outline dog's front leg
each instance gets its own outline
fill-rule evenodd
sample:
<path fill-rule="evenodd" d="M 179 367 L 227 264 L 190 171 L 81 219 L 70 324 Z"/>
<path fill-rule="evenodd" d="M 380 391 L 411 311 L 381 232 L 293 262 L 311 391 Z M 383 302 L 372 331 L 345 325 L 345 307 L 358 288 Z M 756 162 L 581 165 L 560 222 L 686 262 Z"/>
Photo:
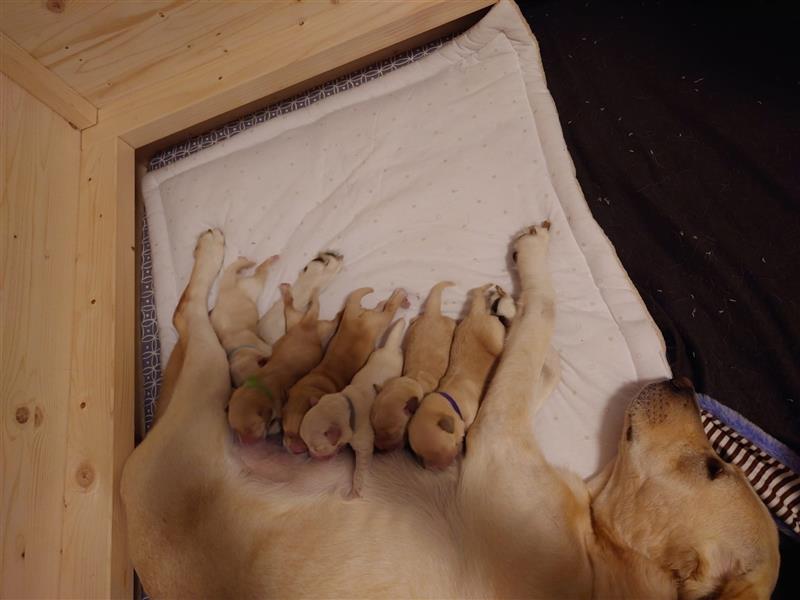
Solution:
<path fill-rule="evenodd" d="M 481 440 L 489 440 L 486 447 L 496 447 L 498 439 L 511 439 L 512 445 L 531 443 L 531 414 L 553 387 L 556 367 L 550 348 L 555 316 L 555 296 L 546 261 L 549 232 L 549 222 L 540 226 L 532 227 L 514 242 L 514 256 L 522 289 L 517 310 L 499 364 L 477 417 L 467 436 L 468 457 L 472 450 L 481 448 Z"/>
<path fill-rule="evenodd" d="M 522 291 L 518 306 L 500 362 L 474 423 L 468 433 L 459 487 L 459 502 L 466 538 L 463 547 L 474 549 L 467 561 L 481 563 L 497 597 L 589 597 L 590 591 L 583 583 L 590 580 L 588 559 L 580 552 L 581 537 L 573 517 L 582 501 L 578 487 L 573 488 L 571 480 L 546 462 L 532 435 L 532 414 L 554 387 L 557 376 L 557 363 L 550 348 L 555 316 L 555 296 L 546 262 L 549 222 L 532 228 L 514 241 L 514 254 Z M 577 584 L 568 579 L 575 574 Z"/>
<path fill-rule="evenodd" d="M 222 413 L 230 391 L 230 379 L 226 355 L 211 324 L 207 305 L 209 292 L 222 264 L 224 252 L 224 238 L 219 230 L 209 230 L 200 236 L 195 251 L 195 263 L 188 283 L 175 310 L 173 321 L 180 337 L 174 352 L 180 352 L 181 358 L 180 368 L 171 373 L 169 410 L 160 409 L 159 422 L 173 413 L 181 413 L 178 417 L 196 423 L 197 417 L 213 411 L 212 419 L 226 422 Z"/>

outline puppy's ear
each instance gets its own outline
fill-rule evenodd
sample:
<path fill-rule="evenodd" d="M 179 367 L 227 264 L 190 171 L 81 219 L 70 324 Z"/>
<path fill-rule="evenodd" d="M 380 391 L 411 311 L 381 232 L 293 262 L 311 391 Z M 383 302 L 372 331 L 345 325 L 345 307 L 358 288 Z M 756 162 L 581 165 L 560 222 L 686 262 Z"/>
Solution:
<path fill-rule="evenodd" d="M 411 397 L 406 403 L 404 409 L 405 415 L 409 416 L 413 415 L 417 410 L 419 406 L 420 401 L 418 397 Z"/>
<path fill-rule="evenodd" d="M 454 421 L 452 416 L 446 416 L 440 418 L 437 424 L 439 428 L 448 433 L 452 434 L 455 430 L 454 425 Z"/>
<path fill-rule="evenodd" d="M 325 436 L 331 445 L 336 445 L 341 437 L 341 429 L 337 425 L 333 425 L 325 431 Z"/>
<path fill-rule="evenodd" d="M 263 420 L 265 424 L 270 424 L 273 418 L 273 411 L 271 407 L 267 406 L 263 406 L 258 409 L 257 413 Z"/>

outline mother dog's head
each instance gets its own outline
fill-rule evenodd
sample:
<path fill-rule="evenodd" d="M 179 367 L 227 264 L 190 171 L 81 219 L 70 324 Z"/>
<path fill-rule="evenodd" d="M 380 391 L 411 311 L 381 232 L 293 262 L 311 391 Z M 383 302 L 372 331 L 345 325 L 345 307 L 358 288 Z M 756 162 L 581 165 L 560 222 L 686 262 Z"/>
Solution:
<path fill-rule="evenodd" d="M 632 553 L 663 573 L 667 595 L 684 599 L 768 598 L 776 582 L 779 562 L 777 531 L 768 511 L 757 496 L 738 467 L 718 459 L 703 430 L 691 382 L 686 377 L 647 385 L 628 406 L 616 461 L 593 487 L 592 513 L 598 538 L 615 552 Z"/>

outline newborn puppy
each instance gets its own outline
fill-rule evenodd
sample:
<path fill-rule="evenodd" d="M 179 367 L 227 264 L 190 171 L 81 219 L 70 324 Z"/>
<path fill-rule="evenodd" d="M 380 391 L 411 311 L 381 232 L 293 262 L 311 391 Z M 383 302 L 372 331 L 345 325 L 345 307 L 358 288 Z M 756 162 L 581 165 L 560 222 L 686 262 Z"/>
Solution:
<path fill-rule="evenodd" d="M 392 327 L 383 347 L 373 352 L 365 365 L 354 377 L 350 385 L 340 392 L 323 396 L 318 400 L 311 400 L 312 406 L 302 420 L 300 435 L 313 458 L 327 458 L 333 456 L 347 443 L 351 446 L 355 454 L 355 466 L 353 475 L 352 496 L 360 496 L 372 456 L 374 436 L 370 420 L 370 410 L 378 389 L 390 378 L 399 376 L 403 367 L 403 357 L 401 346 L 405 322 L 400 318 Z"/>
<path fill-rule="evenodd" d="M 432 288 L 424 305 L 422 314 L 412 321 L 406 338 L 403 374 L 388 381 L 375 399 L 371 414 L 371 421 L 375 437 L 375 446 L 381 450 L 391 450 L 403 446 L 408 421 L 425 395 L 435 390 L 446 371 L 449 361 L 450 349 L 456 324 L 455 320 L 441 314 L 441 296 L 444 288 L 455 285 L 451 282 L 445 281 L 437 284 Z"/>
<path fill-rule="evenodd" d="M 426 395 L 410 421 L 408 428 L 409 444 L 426 468 L 443 469 L 449 466 L 461 451 L 465 432 L 474 420 L 484 391 L 504 344 L 505 329 L 499 318 L 491 312 L 492 303 L 486 292 L 493 286 L 486 285 L 470 291 L 470 306 L 468 316 L 456 326 L 447 372 L 441 381 L 437 391 Z"/>
<path fill-rule="evenodd" d="M 364 364 L 375 346 L 375 342 L 386 329 L 400 306 L 408 307 L 405 291 L 398 289 L 385 301 L 380 303 L 373 309 L 364 309 L 361 305 L 362 298 L 374 290 L 370 288 L 361 288 L 351 293 L 346 302 L 339 326 L 330 343 L 320 364 L 290 389 L 287 402 L 282 410 L 283 444 L 291 452 L 297 454 L 306 452 L 307 448 L 299 434 L 301 422 L 311 405 L 311 401 L 341 390 L 348 385 L 355 374 Z"/>
<path fill-rule="evenodd" d="M 237 387 L 249 376 L 265 364 L 271 352 L 271 348 L 260 339 L 256 332 L 258 320 L 257 300 L 263 289 L 269 268 L 279 257 L 272 256 L 256 267 L 254 274 L 249 277 L 239 277 L 240 272 L 254 265 L 250 260 L 240 257 L 225 269 L 221 277 L 217 302 L 210 315 L 211 324 L 228 356 L 233 384 Z"/>
<path fill-rule="evenodd" d="M 302 311 L 307 309 L 314 291 L 322 292 L 341 269 L 343 264 L 343 257 L 338 253 L 331 251 L 325 251 L 318 255 L 307 264 L 297 278 L 292 287 L 295 309 Z M 282 301 L 278 299 L 259 320 L 257 330 L 260 337 L 271 347 L 287 330 Z"/>
<path fill-rule="evenodd" d="M 319 363 L 322 357 L 325 343 L 339 321 L 318 321 L 319 309 L 318 293 L 313 291 L 309 308 L 305 312 L 295 309 L 291 288 L 287 283 L 280 286 L 287 330 L 274 346 L 272 356 L 266 365 L 244 380 L 243 385 L 235 390 L 228 404 L 228 420 L 230 425 L 239 436 L 240 441 L 245 444 L 254 443 L 264 438 L 273 422 L 280 418 L 280 410 L 289 388 Z"/>

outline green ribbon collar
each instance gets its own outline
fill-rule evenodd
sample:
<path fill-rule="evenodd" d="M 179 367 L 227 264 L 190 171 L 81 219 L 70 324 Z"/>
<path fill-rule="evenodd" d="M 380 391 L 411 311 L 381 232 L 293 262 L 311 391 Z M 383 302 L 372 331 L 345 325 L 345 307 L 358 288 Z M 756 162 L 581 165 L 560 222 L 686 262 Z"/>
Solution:
<path fill-rule="evenodd" d="M 256 390 L 262 393 L 268 397 L 270 401 L 274 402 L 274 397 L 271 391 L 264 384 L 259 378 L 255 376 L 251 376 L 246 379 L 242 385 L 242 387 L 251 388 Z"/>

